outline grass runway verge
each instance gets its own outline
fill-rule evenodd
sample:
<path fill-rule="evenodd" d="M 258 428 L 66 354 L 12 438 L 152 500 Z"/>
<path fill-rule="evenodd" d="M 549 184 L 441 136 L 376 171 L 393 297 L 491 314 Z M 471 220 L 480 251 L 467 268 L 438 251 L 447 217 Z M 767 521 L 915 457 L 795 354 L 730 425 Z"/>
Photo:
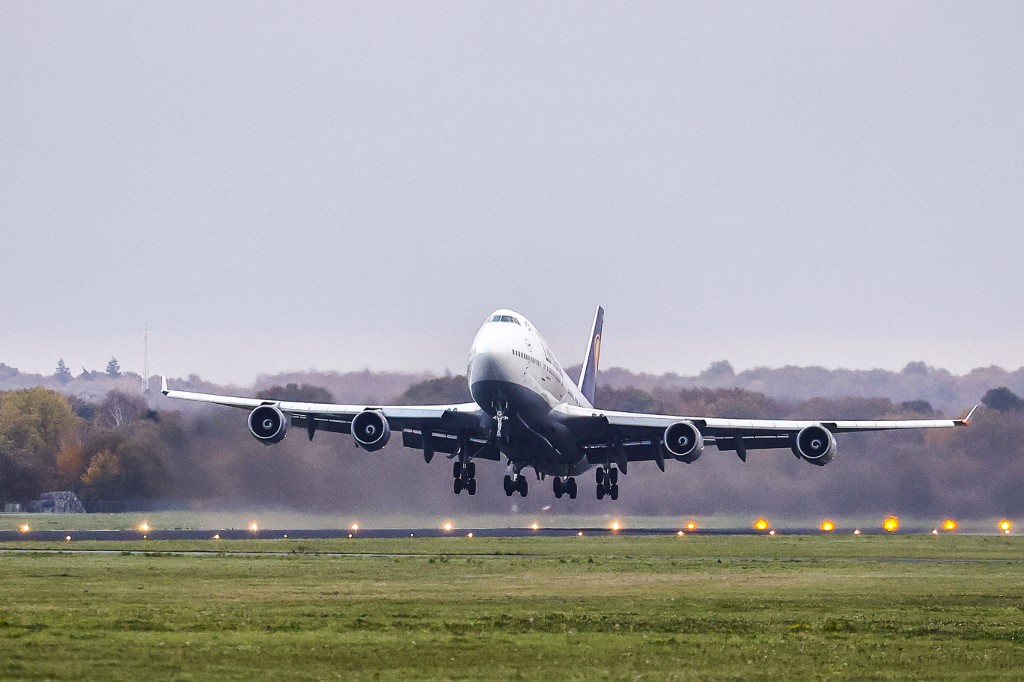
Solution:
<path fill-rule="evenodd" d="M 583 679 L 1022 679 L 1024 669 L 1024 540 L 1014 537 L 946 536 L 779 536 L 773 537 L 663 537 L 475 538 L 76 543 L 14 543 L 0 548 L 0 674 L 3 679 Z"/>

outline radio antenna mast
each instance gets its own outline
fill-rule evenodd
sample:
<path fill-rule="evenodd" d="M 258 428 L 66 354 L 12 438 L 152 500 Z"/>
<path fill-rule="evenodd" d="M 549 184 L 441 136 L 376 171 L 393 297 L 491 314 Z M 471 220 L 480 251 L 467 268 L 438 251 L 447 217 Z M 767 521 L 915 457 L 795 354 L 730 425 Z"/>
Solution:
<path fill-rule="evenodd" d="M 149 385 L 148 381 L 149 377 L 148 370 L 148 339 L 149 335 L 148 328 L 148 322 L 146 322 L 144 332 L 144 366 L 141 380 L 142 384 L 142 391 L 145 395 L 149 393 Z"/>

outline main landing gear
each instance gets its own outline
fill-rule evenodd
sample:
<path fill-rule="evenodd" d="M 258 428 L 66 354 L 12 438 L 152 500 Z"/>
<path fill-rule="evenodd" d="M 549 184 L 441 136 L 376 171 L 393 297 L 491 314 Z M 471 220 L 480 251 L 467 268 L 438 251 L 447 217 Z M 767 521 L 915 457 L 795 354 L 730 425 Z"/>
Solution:
<path fill-rule="evenodd" d="M 475 477 L 475 463 L 471 461 L 464 464 L 460 461 L 455 461 L 453 464 L 454 486 L 453 487 L 455 494 L 459 494 L 465 489 L 470 496 L 475 495 L 477 487 L 477 483 Z"/>
<path fill-rule="evenodd" d="M 561 478 L 557 476 L 553 478 L 553 491 L 557 499 L 561 499 L 564 494 L 568 494 L 570 499 L 576 499 L 577 495 L 577 485 L 574 477 Z"/>
<path fill-rule="evenodd" d="M 613 500 L 618 500 L 619 488 L 617 483 L 618 475 L 618 469 L 610 466 L 607 470 L 603 467 L 598 467 L 596 471 L 596 479 L 597 481 L 596 494 L 598 500 L 603 499 L 607 495 Z"/>
<path fill-rule="evenodd" d="M 503 487 L 506 495 L 510 497 L 517 491 L 521 497 L 526 497 L 528 493 L 528 485 L 526 477 L 520 474 L 512 475 L 505 474 L 503 481 Z"/>

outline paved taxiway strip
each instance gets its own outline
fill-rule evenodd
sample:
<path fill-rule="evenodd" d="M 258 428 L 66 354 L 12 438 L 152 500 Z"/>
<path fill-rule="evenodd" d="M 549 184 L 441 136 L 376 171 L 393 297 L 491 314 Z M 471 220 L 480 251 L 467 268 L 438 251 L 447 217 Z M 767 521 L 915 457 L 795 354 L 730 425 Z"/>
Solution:
<path fill-rule="evenodd" d="M 136 556 L 145 557 L 158 556 L 266 558 L 288 558 L 307 557 L 380 559 L 403 558 L 431 558 L 436 557 L 478 559 L 501 559 L 518 558 L 557 559 L 559 555 L 520 553 L 457 553 L 441 551 L 434 552 L 410 553 L 303 551 L 164 550 L 160 549 L 130 550 L 56 548 L 0 548 L 0 555 L 32 554 L 103 555 Z M 694 563 L 714 561 L 727 561 L 733 563 L 772 563 L 776 562 L 795 563 L 863 563 L 959 565 L 1024 564 L 1024 559 L 1009 559 L 919 558 L 856 556 L 805 557 L 780 557 L 712 555 L 674 557 L 676 561 Z"/>

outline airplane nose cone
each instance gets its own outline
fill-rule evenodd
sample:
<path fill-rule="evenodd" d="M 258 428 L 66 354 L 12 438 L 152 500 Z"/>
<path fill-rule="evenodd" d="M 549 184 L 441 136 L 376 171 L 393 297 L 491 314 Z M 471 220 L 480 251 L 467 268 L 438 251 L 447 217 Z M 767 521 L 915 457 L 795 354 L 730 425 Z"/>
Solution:
<path fill-rule="evenodd" d="M 500 380 L 504 378 L 502 370 L 503 362 L 503 354 L 495 351 L 477 352 L 471 359 L 469 365 L 469 377 L 470 383 Z"/>

